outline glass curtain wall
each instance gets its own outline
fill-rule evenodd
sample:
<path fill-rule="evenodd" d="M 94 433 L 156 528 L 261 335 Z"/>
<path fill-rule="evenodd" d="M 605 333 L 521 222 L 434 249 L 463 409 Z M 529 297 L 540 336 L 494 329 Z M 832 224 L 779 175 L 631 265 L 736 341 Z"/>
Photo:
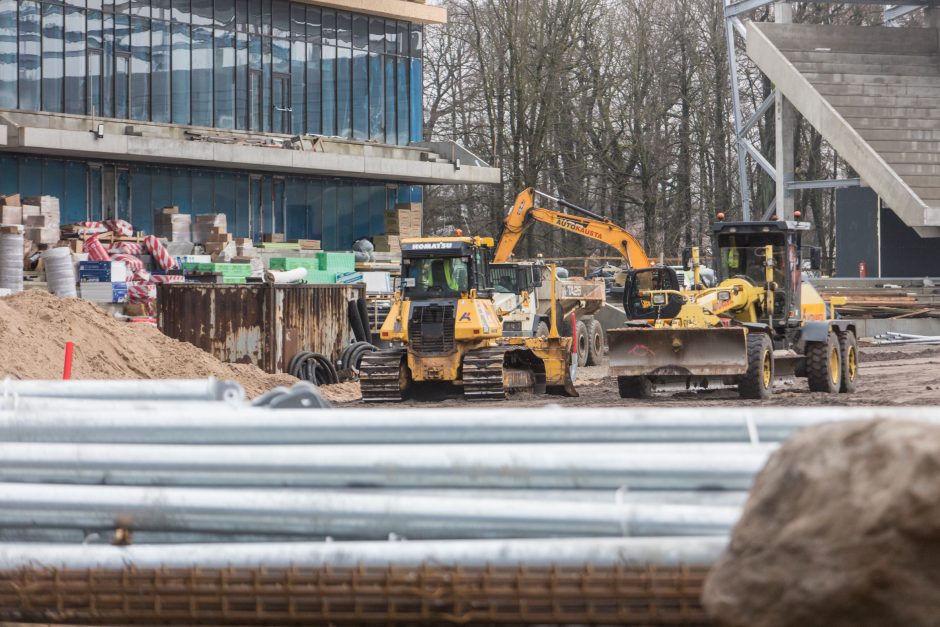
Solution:
<path fill-rule="evenodd" d="M 402 145 L 422 138 L 422 26 L 283 0 L 47 0 L 0 0 L 0 108 L 60 112 L 124 119 L 297 134 L 309 133 Z"/>

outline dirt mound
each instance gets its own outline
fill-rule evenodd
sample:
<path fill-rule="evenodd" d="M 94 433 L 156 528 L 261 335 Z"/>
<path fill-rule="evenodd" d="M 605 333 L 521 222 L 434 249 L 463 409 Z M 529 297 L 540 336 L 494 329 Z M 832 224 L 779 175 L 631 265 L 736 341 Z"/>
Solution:
<path fill-rule="evenodd" d="M 346 403 L 360 400 L 362 397 L 359 381 L 350 381 L 342 383 L 320 386 L 320 390 L 323 395 L 328 400 L 334 403 Z"/>
<path fill-rule="evenodd" d="M 940 427 L 923 422 L 873 421 L 830 424 L 803 430 L 775 453 L 758 477 L 726 553 L 713 568 L 705 584 L 703 602 L 719 625 L 750 627 L 936 625 L 940 568 L 940 482 L 936 480 L 940 457 Z"/>
<path fill-rule="evenodd" d="M 251 365 L 225 363 L 191 344 L 170 338 L 148 325 L 130 324 L 113 318 L 90 302 L 78 299 L 62 299 L 42 290 L 29 290 L 0 300 L 0 379 L 8 376 L 20 379 L 59 379 L 62 375 L 64 348 L 67 340 L 75 343 L 73 379 L 121 379 L 136 378 L 153 379 L 213 377 L 240 381 L 250 398 L 279 385 L 291 386 L 297 379 L 288 375 L 270 375 Z"/>

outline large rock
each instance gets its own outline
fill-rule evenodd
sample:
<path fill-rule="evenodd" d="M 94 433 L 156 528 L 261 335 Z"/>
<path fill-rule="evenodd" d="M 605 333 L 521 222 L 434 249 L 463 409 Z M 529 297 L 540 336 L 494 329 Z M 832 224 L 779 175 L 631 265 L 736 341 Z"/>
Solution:
<path fill-rule="evenodd" d="M 747 627 L 872 626 L 901 626 L 940 625 L 940 426 L 913 422 L 875 421 L 828 424 L 802 431 L 773 455 L 757 478 L 739 524 L 735 527 L 729 548 L 708 575 L 702 601 L 718 625 Z"/>

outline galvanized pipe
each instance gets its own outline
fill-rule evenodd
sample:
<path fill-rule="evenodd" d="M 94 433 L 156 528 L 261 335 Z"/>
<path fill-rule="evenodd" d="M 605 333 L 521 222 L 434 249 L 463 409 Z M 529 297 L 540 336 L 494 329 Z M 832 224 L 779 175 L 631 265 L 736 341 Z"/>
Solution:
<path fill-rule="evenodd" d="M 522 408 L 450 409 L 445 413 L 433 408 L 423 409 L 408 408 L 309 410 L 277 410 L 239 406 L 208 406 L 202 403 L 132 401 L 80 402 L 28 398 L 4 411 L 0 405 L 0 442 L 58 442 L 178 444 L 332 444 L 576 442 L 749 442 L 753 431 L 761 442 L 780 442 L 804 427 L 828 421 L 886 419 L 902 419 L 940 422 L 940 408 L 859 407 L 768 408 L 740 407 L 731 412 L 721 409 L 647 408 Z"/>
<path fill-rule="evenodd" d="M 244 388 L 235 380 L 219 380 L 213 377 L 206 379 L 182 380 L 177 379 L 105 380 L 21 380 L 6 378 L 0 384 L 0 398 L 20 397 L 46 399 L 87 399 L 94 401 L 110 400 L 149 401 L 169 400 L 180 401 L 225 401 L 231 403 L 242 403 L 245 399 Z"/>
<path fill-rule="evenodd" d="M 52 483 L 179 486 L 384 487 L 615 489 L 619 488 L 673 490 L 722 489 L 745 491 L 775 445 L 709 444 L 544 444 L 375 445 L 214 446 L 0 443 L 0 481 Z"/>
<path fill-rule="evenodd" d="M 296 567 L 300 568 L 345 567 L 360 565 L 418 565 L 423 564 L 475 566 L 524 564 L 531 565 L 708 565 L 716 560 L 727 544 L 727 538 L 722 537 L 682 538 L 623 538 L 472 540 L 386 542 L 254 543 L 226 543 L 159 545 L 104 546 L 96 545 L 73 546 L 58 544 L 0 543 L 0 571 L 24 568 L 106 569 L 143 568 L 219 568 Z"/>
<path fill-rule="evenodd" d="M 155 531 L 290 535 L 362 540 L 387 539 L 392 533 L 400 537 L 426 539 L 540 537 L 687 536 L 727 535 L 741 513 L 738 507 L 644 504 L 576 503 L 561 501 L 518 501 L 508 508 L 505 500 L 427 496 L 343 493 L 276 492 L 251 490 L 0 484 L 0 527 L 44 527 L 86 529 L 114 529 L 119 527 Z"/>

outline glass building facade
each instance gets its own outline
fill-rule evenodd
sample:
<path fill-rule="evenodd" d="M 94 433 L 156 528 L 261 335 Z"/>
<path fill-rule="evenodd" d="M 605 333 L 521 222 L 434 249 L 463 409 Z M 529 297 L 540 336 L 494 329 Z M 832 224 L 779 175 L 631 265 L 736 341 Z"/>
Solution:
<path fill-rule="evenodd" d="M 312 134 L 399 146 L 422 140 L 422 25 L 286 0 L 0 0 L 0 109 L 265 133 Z M 138 230 L 151 231 L 155 209 L 177 204 L 183 213 L 226 213 L 230 231 L 241 237 L 258 237 L 267 232 L 285 233 L 288 239 L 320 239 L 325 249 L 347 249 L 356 238 L 384 232 L 383 211 L 398 202 L 422 202 L 421 186 L 358 178 L 324 177 L 194 166 L 177 167 L 112 159 L 48 158 L 0 151 L 0 193 L 45 194 L 61 197 L 64 222 L 112 217 L 129 220 Z"/>
<path fill-rule="evenodd" d="M 422 139 L 422 25 L 281 0 L 0 0 L 0 108 L 88 115 L 111 118 L 264 132 L 323 135 L 401 145 Z"/>

